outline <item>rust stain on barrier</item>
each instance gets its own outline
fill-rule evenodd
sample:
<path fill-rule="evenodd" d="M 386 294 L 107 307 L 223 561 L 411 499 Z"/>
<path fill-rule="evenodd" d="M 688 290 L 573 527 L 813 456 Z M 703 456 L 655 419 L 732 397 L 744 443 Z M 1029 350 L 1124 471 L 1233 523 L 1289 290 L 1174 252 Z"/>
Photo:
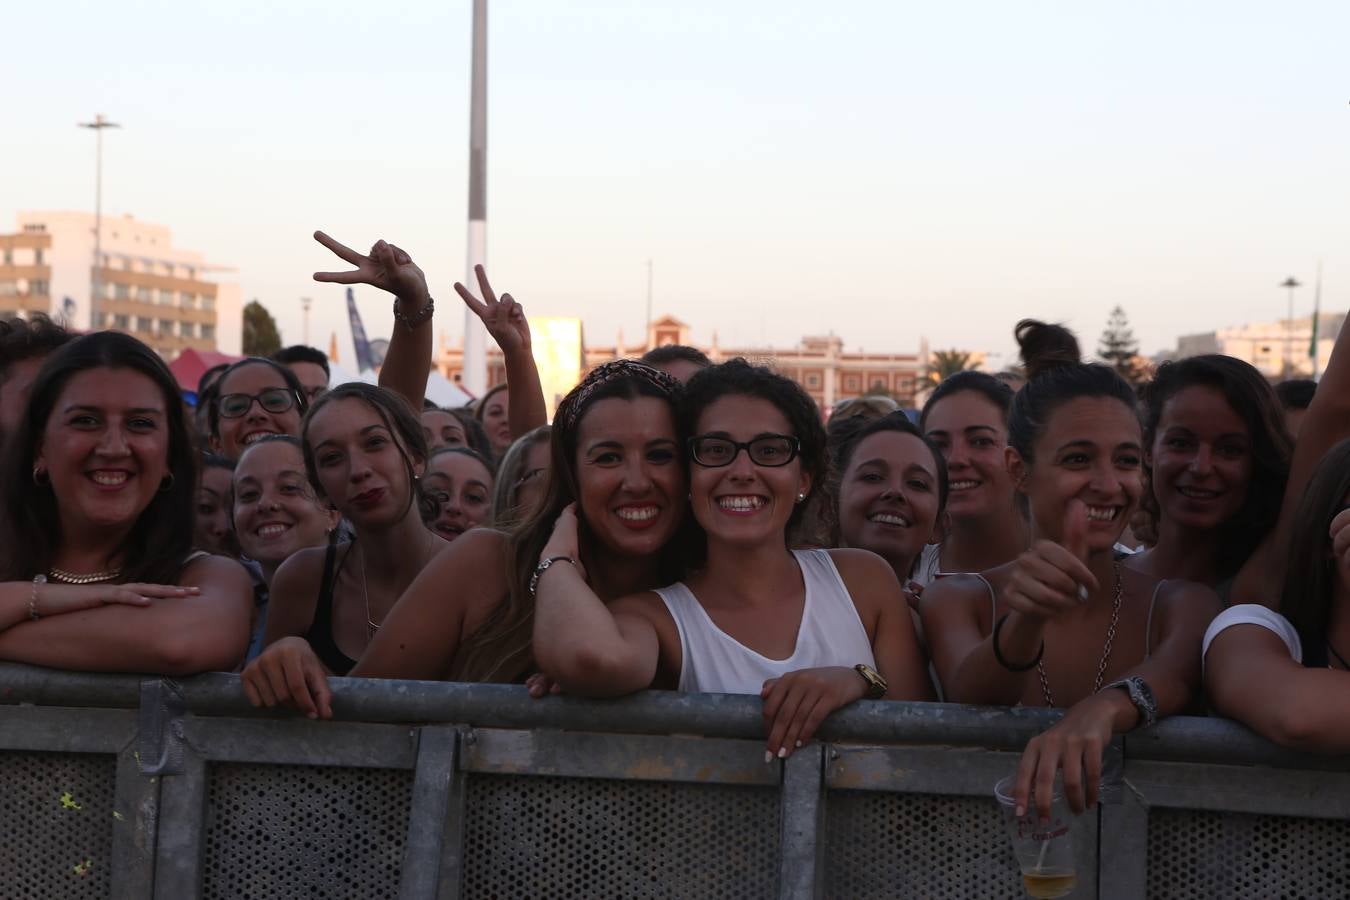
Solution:
<path fill-rule="evenodd" d="M 636 762 L 624 770 L 627 777 L 637 779 L 660 780 L 671 780 L 675 774 L 675 766 L 670 763 L 659 758 L 640 757 Z"/>

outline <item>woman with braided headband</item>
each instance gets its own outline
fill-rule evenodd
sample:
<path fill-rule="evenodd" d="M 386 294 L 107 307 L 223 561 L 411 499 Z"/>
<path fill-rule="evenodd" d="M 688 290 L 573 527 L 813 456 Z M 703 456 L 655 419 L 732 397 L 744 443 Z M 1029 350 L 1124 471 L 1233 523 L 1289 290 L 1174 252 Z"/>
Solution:
<path fill-rule="evenodd" d="M 533 587 L 541 570 L 551 565 L 574 565 L 601 601 L 670 583 L 680 575 L 675 562 L 685 556 L 679 536 L 687 512 L 687 489 L 681 440 L 676 428 L 675 403 L 681 391 L 678 381 L 642 363 L 622 359 L 595 368 L 559 405 L 551 437 L 551 468 L 544 502 L 510 534 L 479 528 L 461 536 L 433 560 L 399 600 L 354 669 L 351 676 L 507 682 L 523 680 L 532 669 Z M 575 502 L 580 522 L 579 551 L 575 558 L 539 560 L 561 510 Z"/>

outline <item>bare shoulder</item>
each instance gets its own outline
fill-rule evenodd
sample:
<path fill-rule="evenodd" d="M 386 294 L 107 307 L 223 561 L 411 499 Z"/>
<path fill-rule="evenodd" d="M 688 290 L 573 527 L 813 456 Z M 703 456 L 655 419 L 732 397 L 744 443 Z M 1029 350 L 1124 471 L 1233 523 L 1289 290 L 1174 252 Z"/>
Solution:
<path fill-rule="evenodd" d="M 1222 603 L 1214 590 L 1204 584 L 1172 578 L 1156 585 L 1157 599 L 1155 617 L 1161 618 L 1165 628 L 1169 628 L 1174 624 L 1185 623 L 1191 627 L 1197 627 L 1203 631 L 1210 621 L 1222 611 Z"/>
<path fill-rule="evenodd" d="M 196 558 L 183 567 L 178 581 L 182 584 L 200 586 L 204 581 L 233 587 L 239 585 L 251 586 L 253 579 L 241 563 L 228 557 L 217 555 L 204 555 Z"/>
<path fill-rule="evenodd" d="M 608 607 L 613 615 L 625 615 L 647 620 L 660 629 L 668 624 L 673 627 L 674 621 L 662 598 L 654 591 L 644 591 L 638 593 L 626 595 L 609 603 Z"/>
<path fill-rule="evenodd" d="M 923 590 L 921 597 L 921 610 L 943 606 L 968 604 L 977 601 L 988 602 L 991 585 L 995 582 L 990 576 L 999 570 L 993 570 L 988 574 L 963 573 L 945 576 L 930 583 Z"/>
<path fill-rule="evenodd" d="M 872 551 L 856 548 L 834 548 L 826 551 L 829 555 L 840 575 L 850 587 L 855 580 L 860 584 L 881 585 L 898 582 L 893 569 L 886 561 Z"/>

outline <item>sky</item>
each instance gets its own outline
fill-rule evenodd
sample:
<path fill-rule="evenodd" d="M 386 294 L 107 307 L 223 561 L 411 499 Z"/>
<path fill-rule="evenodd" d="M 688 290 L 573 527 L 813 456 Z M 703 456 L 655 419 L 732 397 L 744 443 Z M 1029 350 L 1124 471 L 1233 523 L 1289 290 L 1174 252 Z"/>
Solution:
<path fill-rule="evenodd" d="M 837 333 L 849 349 L 914 353 L 920 343 L 1007 354 L 1015 321 L 1028 315 L 1067 323 L 1094 346 L 1113 305 L 1123 306 L 1146 353 L 1172 346 L 1177 335 L 1284 316 L 1286 276 L 1305 282 L 1295 301 L 1306 315 L 1319 261 L 1323 264 L 1322 309 L 1350 308 L 1350 55 L 1350 5 L 1343 2 L 893 2 L 489 0 L 488 275 L 533 315 L 581 316 L 588 344 L 638 339 L 646 324 L 647 260 L 653 260 L 653 309 L 688 321 L 696 343 L 794 346 L 803 335 Z M 404 247 L 425 270 L 438 305 L 435 328 L 457 342 L 465 321 L 451 283 L 465 279 L 470 0 L 361 4 L 337 0 L 124 2 L 47 0 L 6 9 L 0 136 L 0 231 L 11 230 L 19 209 L 93 209 L 94 136 L 74 126 L 101 112 L 124 128 L 105 133 L 104 212 L 170 225 L 176 243 L 236 268 L 245 301 L 256 297 L 275 315 L 287 343 L 301 340 L 300 296 L 312 296 L 311 342 L 326 349 L 331 330 L 349 347 L 341 287 L 313 283 L 311 272 L 340 266 L 309 236 L 317 227 L 360 249 L 381 238 Z M 389 333 L 389 299 L 372 288 L 357 289 L 370 336 Z"/>

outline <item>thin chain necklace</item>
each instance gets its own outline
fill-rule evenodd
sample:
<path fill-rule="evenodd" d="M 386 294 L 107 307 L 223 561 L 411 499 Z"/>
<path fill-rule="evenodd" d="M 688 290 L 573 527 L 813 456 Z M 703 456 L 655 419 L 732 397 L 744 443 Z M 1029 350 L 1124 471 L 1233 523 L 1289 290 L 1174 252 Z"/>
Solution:
<path fill-rule="evenodd" d="M 364 554 L 364 547 L 358 547 L 361 559 L 361 565 L 362 583 L 365 614 L 367 619 L 368 635 L 368 639 L 373 638 L 381 625 L 374 622 L 371 613 L 368 594 L 367 571 Z"/>
<path fill-rule="evenodd" d="M 1114 595 L 1111 618 L 1107 632 L 1104 647 L 1098 668 L 1093 689 L 1094 694 L 1101 690 L 1116 631 L 1123 597 L 1123 582 L 1120 562 L 1115 562 L 1113 566 L 1114 576 Z M 1046 707 L 1056 707 L 1046 674 L 1043 656 L 1037 663 L 1039 678 Z"/>
<path fill-rule="evenodd" d="M 104 583 L 113 581 L 122 576 L 121 569 L 85 574 L 72 573 L 52 566 L 48 571 L 48 576 L 51 580 L 68 584 L 80 585 Z"/>

